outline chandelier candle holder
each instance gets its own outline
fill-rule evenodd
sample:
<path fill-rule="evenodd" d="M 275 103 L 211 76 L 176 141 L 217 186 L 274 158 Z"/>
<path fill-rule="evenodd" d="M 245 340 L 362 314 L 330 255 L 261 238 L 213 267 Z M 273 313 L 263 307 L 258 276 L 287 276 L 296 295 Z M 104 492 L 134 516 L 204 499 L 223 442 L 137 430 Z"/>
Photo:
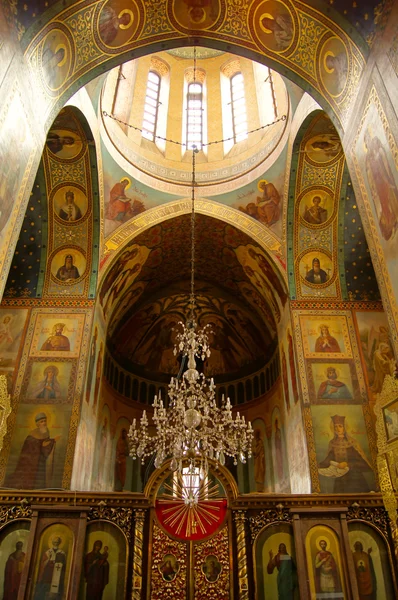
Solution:
<path fill-rule="evenodd" d="M 174 350 L 175 354 L 179 352 L 188 358 L 188 367 L 180 381 L 173 377 L 168 387 L 169 406 L 165 406 L 160 396 L 155 396 L 153 405 L 154 411 L 152 419 L 156 429 L 155 435 L 151 436 L 148 430 L 148 418 L 144 410 L 138 428 L 135 418 L 129 431 L 130 453 L 133 459 L 139 458 L 144 462 L 146 458 L 155 455 L 154 467 L 159 468 L 165 460 L 171 458 L 170 469 L 182 473 L 184 463 L 189 462 L 190 467 L 198 468 L 201 479 L 205 478 L 208 472 L 208 464 L 209 458 L 225 466 L 226 456 L 231 457 L 236 466 L 238 460 L 245 464 L 246 456 L 250 458 L 253 439 L 253 430 L 250 422 L 246 423 L 245 418 L 237 412 L 234 418 L 229 397 L 226 402 L 223 395 L 221 406 L 217 405 L 215 386 L 213 381 L 197 371 L 195 357 L 203 360 L 210 355 L 207 331 L 208 326 L 201 330 L 196 331 L 196 323 L 191 321 L 187 325 L 180 323 L 182 330 L 177 336 L 177 343 Z"/>
<path fill-rule="evenodd" d="M 194 286 L 195 264 L 195 193 L 196 181 L 195 156 L 200 150 L 193 144 L 189 149 L 192 153 L 191 222 L 191 267 L 190 290 L 190 315 L 186 324 L 179 322 L 180 330 L 176 337 L 175 355 L 182 354 L 184 361 L 188 360 L 187 369 L 180 378 L 172 378 L 168 388 L 168 406 L 164 404 L 160 394 L 154 398 L 152 421 L 156 429 L 155 435 L 150 435 L 148 419 L 144 410 L 138 427 L 134 418 L 128 435 L 130 443 L 130 456 L 134 459 L 139 458 L 145 463 L 145 459 L 155 455 L 155 467 L 159 468 L 165 460 L 171 458 L 170 469 L 183 474 L 183 464 L 188 462 L 190 473 L 199 472 L 201 480 L 206 477 L 208 470 L 208 460 L 214 460 L 225 466 L 226 456 L 232 457 L 236 466 L 238 459 L 245 463 L 246 455 L 250 458 L 253 439 L 253 430 L 250 422 L 246 423 L 244 417 L 237 412 L 234 418 L 229 397 L 225 403 L 224 395 L 219 407 L 217 403 L 214 381 L 197 371 L 195 358 L 203 361 L 210 356 L 210 350 L 208 336 L 209 325 L 198 331 L 195 314 L 196 304 Z M 196 78 L 196 48 L 194 48 L 194 82 Z"/>

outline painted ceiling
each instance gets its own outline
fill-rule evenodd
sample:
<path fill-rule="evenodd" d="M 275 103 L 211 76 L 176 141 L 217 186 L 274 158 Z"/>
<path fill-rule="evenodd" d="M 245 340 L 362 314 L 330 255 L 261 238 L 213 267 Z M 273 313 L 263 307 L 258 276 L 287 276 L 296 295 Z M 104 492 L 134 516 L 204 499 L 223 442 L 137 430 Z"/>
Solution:
<path fill-rule="evenodd" d="M 373 44 L 377 30 L 384 27 L 390 10 L 393 3 L 392 0 L 352 0 L 348 2 L 344 0 L 317 1 L 317 6 L 326 13 L 330 13 L 336 22 L 345 23 L 353 27 L 366 41 L 369 46 Z M 3 0 L 9 22 L 15 23 L 20 39 L 26 34 L 29 38 L 28 29 L 32 26 L 42 24 L 47 16 L 52 16 L 67 6 L 71 6 L 78 3 L 72 0 L 67 1 L 53 0 L 32 0 L 28 2 L 24 0 Z M 314 6 L 316 2 L 302 2 L 310 6 Z"/>

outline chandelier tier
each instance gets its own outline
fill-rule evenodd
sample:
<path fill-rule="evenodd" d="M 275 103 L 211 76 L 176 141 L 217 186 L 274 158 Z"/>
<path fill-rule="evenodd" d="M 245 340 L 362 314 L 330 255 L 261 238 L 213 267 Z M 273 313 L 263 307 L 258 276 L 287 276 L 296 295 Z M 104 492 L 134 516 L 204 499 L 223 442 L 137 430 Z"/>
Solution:
<path fill-rule="evenodd" d="M 171 459 L 170 470 L 183 473 L 183 466 L 188 460 L 190 471 L 195 470 L 203 480 L 208 472 L 208 461 L 213 460 L 224 466 L 227 456 L 231 457 L 236 466 L 238 460 L 245 463 L 246 457 L 250 457 L 253 439 L 253 430 L 250 422 L 246 423 L 244 417 L 237 412 L 234 419 L 230 399 L 225 400 L 223 395 L 220 406 L 217 402 L 215 385 L 213 379 L 209 379 L 197 370 L 196 359 L 204 360 L 211 355 L 208 336 L 211 332 L 208 325 L 197 331 L 195 291 L 194 286 L 195 264 L 195 156 L 200 150 L 193 144 L 192 152 L 191 227 L 191 252 L 190 313 L 187 323 L 178 323 L 179 331 L 176 336 L 175 355 L 182 355 L 182 364 L 188 367 L 181 377 L 172 378 L 168 388 L 168 402 L 164 403 L 160 394 L 154 398 L 152 420 L 156 430 L 153 436 L 149 432 L 149 421 L 144 410 L 138 426 L 135 418 L 129 430 L 130 456 L 134 459 L 139 458 L 144 463 L 146 458 L 155 456 L 154 466 L 158 469 L 166 459 Z M 194 82 L 196 71 L 196 47 L 194 53 Z"/>

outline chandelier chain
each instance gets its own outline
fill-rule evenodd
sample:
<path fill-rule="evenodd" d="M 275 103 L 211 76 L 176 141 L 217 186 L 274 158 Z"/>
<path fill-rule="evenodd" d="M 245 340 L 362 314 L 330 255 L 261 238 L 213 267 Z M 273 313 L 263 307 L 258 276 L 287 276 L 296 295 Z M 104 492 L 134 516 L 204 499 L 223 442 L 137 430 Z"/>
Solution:
<path fill-rule="evenodd" d="M 103 110 L 102 113 L 104 117 L 108 117 L 113 120 L 120 124 L 140 132 L 142 133 L 144 130 L 139 127 L 126 122 L 116 117 L 115 115 L 107 113 L 107 111 Z M 269 123 L 250 130 L 246 132 L 246 135 L 249 135 L 258 131 L 265 129 L 274 125 L 279 122 L 286 121 L 287 115 L 283 115 L 270 123 Z M 184 142 L 177 141 L 170 138 L 165 137 L 155 134 L 154 138 L 174 144 L 185 147 L 188 145 Z M 202 143 L 202 147 L 204 147 L 216 144 L 225 143 L 223 142 L 234 140 L 234 136 L 230 136 L 219 140 L 214 140 L 206 143 Z"/>
<path fill-rule="evenodd" d="M 253 438 L 253 432 L 250 421 L 246 423 L 245 418 L 237 412 L 235 417 L 232 413 L 232 406 L 229 398 L 217 402 L 216 392 L 213 379 L 208 379 L 203 372 L 199 372 L 196 366 L 196 359 L 203 361 L 211 355 L 209 337 L 212 332 L 209 323 L 198 331 L 195 315 L 196 306 L 195 293 L 195 199 L 196 177 L 196 154 L 200 151 L 194 143 L 192 147 L 191 218 L 191 269 L 189 318 L 186 323 L 180 322 L 173 355 L 181 354 L 187 361 L 187 368 L 181 377 L 172 378 L 168 388 L 168 398 L 165 405 L 160 395 L 154 397 L 152 421 L 156 429 L 156 434 L 149 434 L 149 421 L 144 410 L 138 426 L 134 418 L 128 435 L 130 444 L 130 457 L 138 458 L 144 463 L 145 459 L 155 455 L 154 465 L 157 469 L 170 456 L 170 470 L 184 473 L 184 465 L 188 461 L 190 474 L 204 481 L 209 468 L 209 460 L 215 460 L 225 466 L 226 457 L 231 457 L 236 465 L 238 460 L 245 463 L 246 457 L 250 457 Z M 196 46 L 194 52 L 194 82 L 196 78 Z M 195 500 L 190 496 L 185 502 L 191 503 Z"/>

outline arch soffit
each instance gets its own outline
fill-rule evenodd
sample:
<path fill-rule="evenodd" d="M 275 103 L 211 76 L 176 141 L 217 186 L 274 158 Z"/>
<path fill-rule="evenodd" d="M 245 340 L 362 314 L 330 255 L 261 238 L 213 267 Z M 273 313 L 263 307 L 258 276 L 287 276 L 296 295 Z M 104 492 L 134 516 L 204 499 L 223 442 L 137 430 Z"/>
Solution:
<path fill-rule="evenodd" d="M 262 225 L 243 213 L 235 209 L 210 200 L 196 199 L 195 204 L 195 211 L 200 214 L 220 220 L 231 225 L 249 236 L 266 254 L 273 268 L 284 282 L 285 287 L 287 291 L 287 273 L 281 266 L 278 259 L 282 257 L 282 245 L 280 239 Z M 125 247 L 144 231 L 166 220 L 175 218 L 186 214 L 190 214 L 192 209 L 191 199 L 176 200 L 146 211 L 125 224 L 106 240 L 104 250 L 105 257 L 111 255 L 106 264 L 100 273 L 99 282 L 100 288 L 107 273 L 115 263 Z"/>
<path fill-rule="evenodd" d="M 307 4 L 296 5 L 288 0 L 283 5 L 290 16 L 289 45 L 278 49 L 261 26 L 261 15 L 257 3 L 252 2 L 245 20 L 232 27 L 228 14 L 221 15 L 217 22 L 203 30 L 186 29 L 175 21 L 171 1 L 164 8 L 163 19 L 167 27 L 160 41 L 150 22 L 153 11 L 159 10 L 157 3 L 146 2 L 144 8 L 139 0 L 135 2 L 137 15 L 128 43 L 105 49 L 98 31 L 99 15 L 106 2 L 98 2 L 76 4 L 46 23 L 27 46 L 25 53 L 29 63 L 39 68 L 41 82 L 46 79 L 45 67 L 38 58 L 42 53 L 46 37 L 52 29 L 62 30 L 69 40 L 71 54 L 70 67 L 55 94 L 46 89 L 48 108 L 53 111 L 65 103 L 76 90 L 101 73 L 128 60 L 161 50 L 166 50 L 189 44 L 203 45 L 235 53 L 266 64 L 294 81 L 317 99 L 340 130 L 344 129 L 365 64 L 364 48 L 359 39 L 355 39 L 349 23 L 339 24 L 342 20 L 336 17 L 336 21 L 331 18 L 333 11 L 327 15 Z M 322 64 L 331 53 L 335 56 L 345 54 L 344 81 L 340 90 L 329 89 L 322 71 Z M 81 55 L 82 35 L 85 41 L 84 47 L 91 47 L 90 61 Z M 84 20 L 86 27 L 83 31 L 73 25 L 79 18 Z M 299 58 L 308 55 L 308 47 L 314 48 L 310 58 Z M 330 49 L 325 46 L 331 43 L 337 47 Z M 302 52 L 304 44 L 307 52 Z"/>

